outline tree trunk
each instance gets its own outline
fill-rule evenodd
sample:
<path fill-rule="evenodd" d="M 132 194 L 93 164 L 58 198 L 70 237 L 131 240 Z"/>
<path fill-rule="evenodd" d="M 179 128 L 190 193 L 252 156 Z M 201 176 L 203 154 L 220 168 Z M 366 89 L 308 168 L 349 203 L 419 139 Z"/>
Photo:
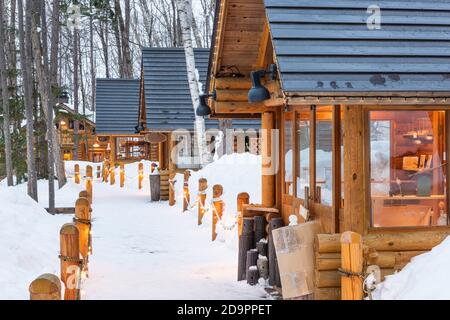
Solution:
<path fill-rule="evenodd" d="M 91 84 L 91 110 L 95 112 L 95 107 L 96 85 L 96 74 L 95 70 L 94 49 L 94 34 L 92 5 L 91 3 L 90 12 L 90 17 L 89 21 L 90 27 L 90 62 Z"/>
<path fill-rule="evenodd" d="M 79 31 L 77 27 L 75 27 L 73 33 L 73 62 L 74 66 L 73 75 L 73 84 L 74 106 L 74 111 L 77 116 L 79 112 L 79 77 L 78 78 L 79 72 Z M 74 126 L 73 131 L 74 135 L 73 140 L 73 160 L 78 160 L 78 151 L 79 137 L 78 133 L 79 129 L 79 121 L 74 119 Z"/>
<path fill-rule="evenodd" d="M 33 109 L 32 90 L 32 86 L 31 75 L 32 77 L 31 62 L 32 57 L 31 48 L 30 25 L 27 23 L 27 32 L 24 31 L 23 0 L 18 0 L 19 35 L 22 76 L 24 91 L 24 99 L 26 119 L 26 129 L 27 151 L 27 164 L 28 186 L 28 195 L 36 201 L 38 201 L 37 179 L 34 146 L 34 135 L 33 131 L 34 127 Z"/>
<path fill-rule="evenodd" d="M 118 50 L 122 59 L 121 60 L 121 78 L 133 78 L 133 70 L 132 63 L 130 46 L 129 41 L 129 32 L 130 10 L 130 0 L 125 0 L 125 12 L 126 20 L 124 21 L 120 4 L 120 0 L 115 0 L 115 17 L 114 21 L 116 33 L 116 38 L 121 40 L 118 40 Z"/>
<path fill-rule="evenodd" d="M 198 75 L 195 64 L 194 50 L 192 45 L 191 28 L 192 6 L 190 0 L 177 0 L 178 12 L 182 26 L 182 35 L 185 52 L 189 86 L 191 94 L 194 112 L 195 113 L 200 101 L 200 91 Z M 195 125 L 197 140 L 200 162 L 203 166 L 209 159 L 206 144 L 205 125 L 203 117 L 195 116 Z"/>
<path fill-rule="evenodd" d="M 6 64 L 6 47 L 2 45 L 5 44 L 5 27 L 4 22 L 5 12 L 4 1 L 0 0 L 0 43 L 2 44 L 0 47 L 0 78 L 2 94 L 3 116 L 3 130 L 5 145 L 5 163 L 7 179 L 7 185 L 12 187 L 13 183 L 12 153 L 11 139 L 10 126 L 10 119 L 9 92 L 7 82 L 7 76 L 8 76 Z"/>

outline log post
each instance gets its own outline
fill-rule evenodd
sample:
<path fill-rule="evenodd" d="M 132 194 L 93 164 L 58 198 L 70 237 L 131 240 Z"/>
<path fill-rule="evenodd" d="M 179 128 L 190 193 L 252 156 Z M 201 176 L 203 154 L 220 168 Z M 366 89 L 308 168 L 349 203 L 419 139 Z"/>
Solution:
<path fill-rule="evenodd" d="M 88 196 L 89 203 L 92 204 L 93 200 L 93 170 L 92 166 L 88 165 L 86 168 L 86 189 Z"/>
<path fill-rule="evenodd" d="M 272 231 L 279 228 L 283 227 L 283 222 L 282 218 L 273 218 L 269 223 L 269 235 L 268 248 L 269 270 L 269 285 L 281 287 L 281 282 L 278 265 L 276 253 L 273 238 Z"/>
<path fill-rule="evenodd" d="M 144 167 L 143 163 L 139 163 L 138 168 L 138 186 L 139 190 L 141 190 L 143 186 L 142 185 L 143 180 L 144 176 Z"/>
<path fill-rule="evenodd" d="M 79 238 L 79 231 L 75 224 L 71 223 L 63 225 L 60 231 L 60 256 L 61 280 L 65 285 L 65 289 L 64 300 L 80 300 L 80 286 L 81 276 L 82 260 L 80 259 Z"/>
<path fill-rule="evenodd" d="M 113 162 L 111 162 L 110 169 L 110 185 L 114 185 L 115 183 L 115 163 Z"/>
<path fill-rule="evenodd" d="M 89 200 L 85 198 L 80 198 L 76 201 L 75 208 L 75 215 L 74 222 L 79 232 L 79 247 L 80 253 L 84 261 L 84 267 L 87 271 L 87 264 L 90 251 L 90 243 L 91 221 L 91 213 Z"/>
<path fill-rule="evenodd" d="M 190 203 L 189 183 L 189 179 L 191 175 L 190 171 L 189 170 L 185 170 L 187 171 L 184 171 L 184 175 L 183 194 L 183 212 L 187 211 L 188 208 Z"/>
<path fill-rule="evenodd" d="M 221 198 L 223 194 L 223 187 L 220 185 L 214 185 L 213 190 L 213 204 L 215 211 L 214 209 L 212 220 L 212 241 L 215 241 L 217 237 L 216 228 L 216 226 L 219 221 L 222 217 L 224 204 L 222 199 Z"/>
<path fill-rule="evenodd" d="M 161 197 L 161 175 L 158 173 L 153 173 L 149 175 L 150 184 L 151 200 L 153 202 L 155 202 L 160 201 Z"/>
<path fill-rule="evenodd" d="M 98 165 L 97 168 L 97 179 L 100 179 L 101 178 L 102 170 L 100 165 Z"/>
<path fill-rule="evenodd" d="M 255 234 L 254 238 L 255 242 L 255 247 L 256 247 L 260 240 L 266 238 L 266 218 L 263 216 L 255 216 L 254 219 L 254 230 Z"/>
<path fill-rule="evenodd" d="M 243 218 L 243 224 L 242 233 L 239 238 L 238 261 L 238 273 L 237 280 L 240 281 L 246 279 L 246 262 L 247 252 L 253 247 L 254 239 L 254 230 L 253 226 L 254 222 L 253 218 Z"/>
<path fill-rule="evenodd" d="M 43 274 L 34 280 L 29 286 L 30 300 L 61 300 L 61 282 L 59 278 L 55 275 L 51 274 Z"/>
<path fill-rule="evenodd" d="M 206 195 L 207 197 L 206 191 L 208 187 L 207 183 L 207 179 L 203 178 L 199 179 L 198 206 L 198 225 L 202 225 L 202 220 L 205 213 L 205 209 Z"/>
<path fill-rule="evenodd" d="M 251 249 L 247 251 L 246 260 L 246 278 L 248 283 L 250 284 L 250 283 L 253 278 L 253 274 L 249 271 L 253 268 L 257 268 L 258 253 L 257 249 Z M 257 280 L 259 277 L 256 279 Z"/>
<path fill-rule="evenodd" d="M 269 267 L 268 260 L 266 256 L 261 256 L 257 261 L 257 266 L 259 273 L 260 277 L 266 280 L 269 278 Z"/>
<path fill-rule="evenodd" d="M 363 251 L 362 236 L 356 232 L 346 231 L 341 236 L 341 265 L 342 269 L 341 286 L 341 296 L 342 300 L 363 300 L 363 280 L 360 276 L 363 271 Z"/>
<path fill-rule="evenodd" d="M 168 201 L 169 199 L 170 187 L 169 176 L 169 171 L 167 170 L 161 170 L 159 171 L 160 181 L 159 185 L 160 195 L 160 201 Z"/>
<path fill-rule="evenodd" d="M 103 168 L 103 182 L 107 183 L 108 182 L 109 174 L 109 161 L 107 160 L 105 160 Z"/>
<path fill-rule="evenodd" d="M 245 204 L 249 204 L 250 200 L 250 197 L 248 193 L 244 192 L 240 193 L 239 193 L 237 197 L 237 202 L 238 222 L 238 229 L 239 237 L 242 233 L 243 219 L 244 216 L 243 207 Z"/>
<path fill-rule="evenodd" d="M 174 206 L 176 202 L 176 196 L 175 187 L 176 179 L 175 181 L 176 173 L 175 171 L 170 171 L 169 174 L 169 204 L 170 206 Z"/>
<path fill-rule="evenodd" d="M 274 146 L 272 142 L 272 130 L 274 130 L 274 112 L 264 112 L 261 117 L 262 139 L 262 205 L 265 207 L 273 207 L 275 204 L 275 187 L 276 163 L 276 159 L 275 150 Z"/>
<path fill-rule="evenodd" d="M 120 187 L 123 188 L 124 188 L 125 180 L 125 166 L 123 162 L 121 163 L 120 164 Z"/>
<path fill-rule="evenodd" d="M 79 164 L 75 164 L 74 168 L 75 182 L 76 184 L 80 184 L 80 168 Z"/>

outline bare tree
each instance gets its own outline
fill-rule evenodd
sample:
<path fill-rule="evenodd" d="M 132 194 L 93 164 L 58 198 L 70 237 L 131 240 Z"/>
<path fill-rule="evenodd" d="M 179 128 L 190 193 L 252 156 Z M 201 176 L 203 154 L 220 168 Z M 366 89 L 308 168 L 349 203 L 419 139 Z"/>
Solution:
<path fill-rule="evenodd" d="M 74 108 L 75 114 L 79 114 L 79 48 L 79 31 L 78 26 L 75 26 L 73 32 L 73 88 L 74 104 Z M 75 119 L 74 121 L 73 136 L 73 159 L 78 161 L 78 154 L 79 134 L 78 136 L 79 128 L 79 121 Z"/>

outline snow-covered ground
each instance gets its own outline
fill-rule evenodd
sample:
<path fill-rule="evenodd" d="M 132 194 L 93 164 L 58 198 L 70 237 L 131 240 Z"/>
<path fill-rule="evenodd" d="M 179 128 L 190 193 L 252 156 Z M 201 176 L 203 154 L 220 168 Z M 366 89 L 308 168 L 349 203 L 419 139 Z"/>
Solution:
<path fill-rule="evenodd" d="M 220 230 L 218 241 L 211 243 L 211 217 L 206 215 L 203 226 L 197 227 L 197 209 L 193 207 L 192 212 L 182 213 L 180 197 L 175 207 L 169 207 L 167 202 L 153 203 L 149 201 L 149 185 L 147 176 L 142 190 L 137 190 L 137 163 L 126 166 L 127 185 L 122 190 L 118 185 L 112 186 L 94 181 L 93 228 L 93 255 L 90 261 L 90 274 L 84 285 L 84 299 L 264 299 L 268 297 L 262 286 L 250 287 L 244 282 L 237 282 L 237 231 Z M 40 181 L 39 186 L 42 203 L 37 204 L 27 197 L 25 184 L 10 189 L 1 184 L 0 198 L 2 205 L 0 212 L 0 254 L 5 257 L 0 264 L 0 299 L 28 299 L 28 285 L 38 275 L 49 272 L 59 275 L 59 228 L 71 220 L 71 216 L 50 216 L 44 211 L 47 195 L 46 181 Z M 245 191 L 250 192 L 252 202 L 258 202 L 260 191 L 260 159 L 255 156 L 245 154 L 228 156 L 192 175 L 190 186 L 194 202 L 199 177 L 207 177 L 211 191 L 213 184 L 222 183 L 225 192 L 227 223 L 233 225 L 237 193 Z M 70 182 L 62 189 L 57 192 L 57 206 L 73 206 L 81 187 L 73 183 L 73 163 L 65 163 Z M 182 175 L 177 175 L 177 192 L 181 195 Z M 87 163 L 80 163 L 82 174 Z M 150 163 L 146 162 L 145 167 L 148 173 Z"/>

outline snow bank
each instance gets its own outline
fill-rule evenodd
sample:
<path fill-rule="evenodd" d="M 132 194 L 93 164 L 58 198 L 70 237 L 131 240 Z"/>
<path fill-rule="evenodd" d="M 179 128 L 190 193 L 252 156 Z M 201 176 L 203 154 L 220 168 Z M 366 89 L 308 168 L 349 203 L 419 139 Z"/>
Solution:
<path fill-rule="evenodd" d="M 0 299 L 29 299 L 28 286 L 36 277 L 44 273 L 50 273 L 59 274 L 59 228 L 71 219 L 66 216 L 50 216 L 42 206 L 34 202 L 25 192 L 18 187 L 9 188 L 1 186 L 0 195 L 0 250 L 0 255 L 2 259 L 0 266 Z"/>
<path fill-rule="evenodd" d="M 378 286 L 374 293 L 374 299 L 381 300 L 450 300 L 450 276 L 449 272 L 450 262 L 450 236 L 447 239 L 427 253 L 414 257 L 409 264 L 404 267 L 401 271 L 393 275 L 386 277 L 386 280 Z"/>

